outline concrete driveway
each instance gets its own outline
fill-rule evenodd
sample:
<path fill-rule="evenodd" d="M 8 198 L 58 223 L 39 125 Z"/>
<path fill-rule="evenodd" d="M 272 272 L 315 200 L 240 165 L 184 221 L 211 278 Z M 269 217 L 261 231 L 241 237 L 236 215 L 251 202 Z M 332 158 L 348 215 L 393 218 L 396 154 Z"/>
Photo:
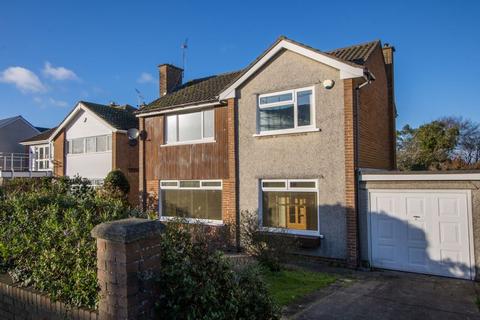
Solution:
<path fill-rule="evenodd" d="M 354 280 L 349 283 L 341 280 L 337 285 L 322 294 L 317 293 L 317 297 L 305 305 L 297 309 L 298 313 L 288 318 L 295 319 L 367 319 L 371 320 L 380 319 L 433 319 L 437 320 L 446 319 L 480 319 L 480 315 L 476 302 L 476 283 L 470 281 L 389 271 L 375 271 L 373 272 L 355 272 L 351 275 Z M 346 278 L 340 274 L 340 278 Z"/>

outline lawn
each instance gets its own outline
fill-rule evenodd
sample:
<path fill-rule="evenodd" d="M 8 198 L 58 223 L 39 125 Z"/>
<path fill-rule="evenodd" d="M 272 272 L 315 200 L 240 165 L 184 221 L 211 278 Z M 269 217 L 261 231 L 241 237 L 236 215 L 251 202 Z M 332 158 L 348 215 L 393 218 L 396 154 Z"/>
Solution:
<path fill-rule="evenodd" d="M 298 299 L 308 294 L 331 284 L 336 280 L 335 276 L 328 274 L 308 271 L 301 269 L 282 269 L 281 271 L 273 272 L 265 270 L 263 273 L 269 291 L 276 303 L 281 306 L 285 306 Z"/>

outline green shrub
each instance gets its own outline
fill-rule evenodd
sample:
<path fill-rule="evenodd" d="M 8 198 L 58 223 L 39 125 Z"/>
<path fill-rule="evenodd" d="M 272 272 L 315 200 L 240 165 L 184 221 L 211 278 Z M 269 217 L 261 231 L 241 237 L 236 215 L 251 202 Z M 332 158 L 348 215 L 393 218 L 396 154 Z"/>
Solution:
<path fill-rule="evenodd" d="M 120 170 L 113 170 L 109 172 L 104 181 L 104 188 L 108 190 L 115 191 L 119 191 L 126 195 L 129 193 L 130 189 L 130 185 L 126 177 L 122 171 Z"/>
<path fill-rule="evenodd" d="M 260 228 L 257 211 L 241 211 L 241 221 L 240 230 L 242 242 L 242 246 L 248 254 L 252 256 L 263 266 L 272 271 L 279 271 L 281 268 L 281 264 L 287 261 L 290 255 L 298 246 L 297 240 L 286 234 L 286 232 L 279 231 L 274 234 L 272 233 L 263 232 Z"/>
<path fill-rule="evenodd" d="M 189 231 L 180 223 L 168 223 L 165 234 L 162 234 L 161 250 L 162 268 L 156 283 L 161 290 L 156 303 L 158 318 L 165 319 L 277 319 L 277 309 L 272 300 L 269 296 L 259 273 L 250 268 L 235 273 L 228 259 L 224 257 L 220 251 L 212 251 L 208 243 L 197 239 L 193 242 Z"/>
<path fill-rule="evenodd" d="M 53 299 L 63 301 L 72 305 L 95 308 L 98 298 L 98 291 L 96 275 L 96 248 L 95 241 L 89 234 L 95 225 L 106 221 L 126 218 L 132 213 L 121 199 L 102 196 L 87 184 L 89 180 L 78 178 L 73 179 L 63 178 L 54 178 L 19 180 L 15 179 L 5 185 L 4 201 L 0 201 L 0 266 L 10 274 L 15 281 L 24 286 L 32 286 L 50 295 Z"/>

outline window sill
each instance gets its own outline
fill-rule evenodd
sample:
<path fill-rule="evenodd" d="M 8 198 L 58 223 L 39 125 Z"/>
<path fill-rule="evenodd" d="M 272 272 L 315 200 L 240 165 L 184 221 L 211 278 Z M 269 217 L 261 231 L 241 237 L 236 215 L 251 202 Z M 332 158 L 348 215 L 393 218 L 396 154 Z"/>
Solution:
<path fill-rule="evenodd" d="M 85 156 L 88 155 L 103 154 L 107 154 L 112 152 L 112 150 L 109 150 L 105 151 L 94 152 L 78 153 L 67 153 L 66 156 L 69 157 Z"/>
<path fill-rule="evenodd" d="M 222 220 L 199 219 L 189 218 L 182 218 L 166 216 L 160 216 L 159 219 L 161 221 L 165 221 L 165 222 L 178 220 L 179 219 L 185 221 L 190 224 L 200 224 L 214 226 L 223 226 L 224 224 Z"/>
<path fill-rule="evenodd" d="M 253 134 L 253 138 L 254 137 L 273 136 L 280 135 L 299 134 L 300 133 L 319 132 L 321 130 L 318 128 L 302 128 L 300 129 L 296 128 L 298 129 L 293 129 L 274 131 L 269 131 L 261 132 L 257 134 Z"/>
<path fill-rule="evenodd" d="M 184 145 L 203 144 L 210 143 L 214 143 L 217 141 L 213 139 L 211 140 L 204 139 L 206 140 L 197 140 L 181 142 L 172 143 L 162 144 L 161 147 L 180 146 Z"/>
<path fill-rule="evenodd" d="M 322 238 L 324 236 L 319 234 L 319 231 L 311 230 L 304 230 L 288 229 L 284 228 L 264 227 L 260 227 L 260 231 L 267 233 L 283 234 L 290 235 L 310 236 L 314 236 Z"/>
<path fill-rule="evenodd" d="M 313 234 L 303 234 L 288 232 L 286 232 L 288 229 L 282 232 L 274 231 L 270 230 L 276 228 L 262 228 L 259 232 L 261 234 L 274 237 L 285 237 L 295 239 L 297 243 L 300 248 L 309 249 L 313 249 L 317 248 L 321 246 L 321 242 L 324 237 L 317 232 L 313 232 Z"/>

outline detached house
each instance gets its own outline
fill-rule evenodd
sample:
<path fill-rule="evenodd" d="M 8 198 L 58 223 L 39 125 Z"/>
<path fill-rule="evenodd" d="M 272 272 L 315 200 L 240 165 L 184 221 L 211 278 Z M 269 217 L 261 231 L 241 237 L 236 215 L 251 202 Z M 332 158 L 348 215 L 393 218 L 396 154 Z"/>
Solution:
<path fill-rule="evenodd" d="M 132 190 L 138 190 L 138 145 L 129 143 L 127 135 L 128 129 L 138 128 L 138 121 L 133 113 L 136 109 L 128 105 L 119 106 L 114 104 L 104 105 L 88 102 L 80 101 L 62 122 L 56 127 L 22 142 L 25 146 L 29 146 L 31 158 L 30 165 L 39 170 L 51 170 L 55 176 L 68 176 L 72 177 L 77 175 L 91 180 L 93 184 L 101 184 L 108 173 L 114 169 L 121 169 L 129 181 Z M 137 191 L 130 192 L 129 200 L 133 203 L 138 202 Z"/>
<path fill-rule="evenodd" d="M 358 168 L 391 169 L 395 168 L 395 114 L 393 83 L 393 48 L 376 41 L 324 52 L 286 38 L 282 36 L 244 70 L 212 76 L 182 83 L 182 69 L 171 65 L 160 65 L 160 98 L 141 108 L 137 113 L 145 139 L 140 142 L 140 191 L 154 202 L 162 219 L 179 216 L 195 219 L 211 224 L 238 223 L 241 210 L 257 210 L 262 228 L 267 232 L 285 231 L 309 243 L 308 254 L 346 261 L 350 265 L 357 265 L 359 260 L 357 197 L 357 173 Z"/>

